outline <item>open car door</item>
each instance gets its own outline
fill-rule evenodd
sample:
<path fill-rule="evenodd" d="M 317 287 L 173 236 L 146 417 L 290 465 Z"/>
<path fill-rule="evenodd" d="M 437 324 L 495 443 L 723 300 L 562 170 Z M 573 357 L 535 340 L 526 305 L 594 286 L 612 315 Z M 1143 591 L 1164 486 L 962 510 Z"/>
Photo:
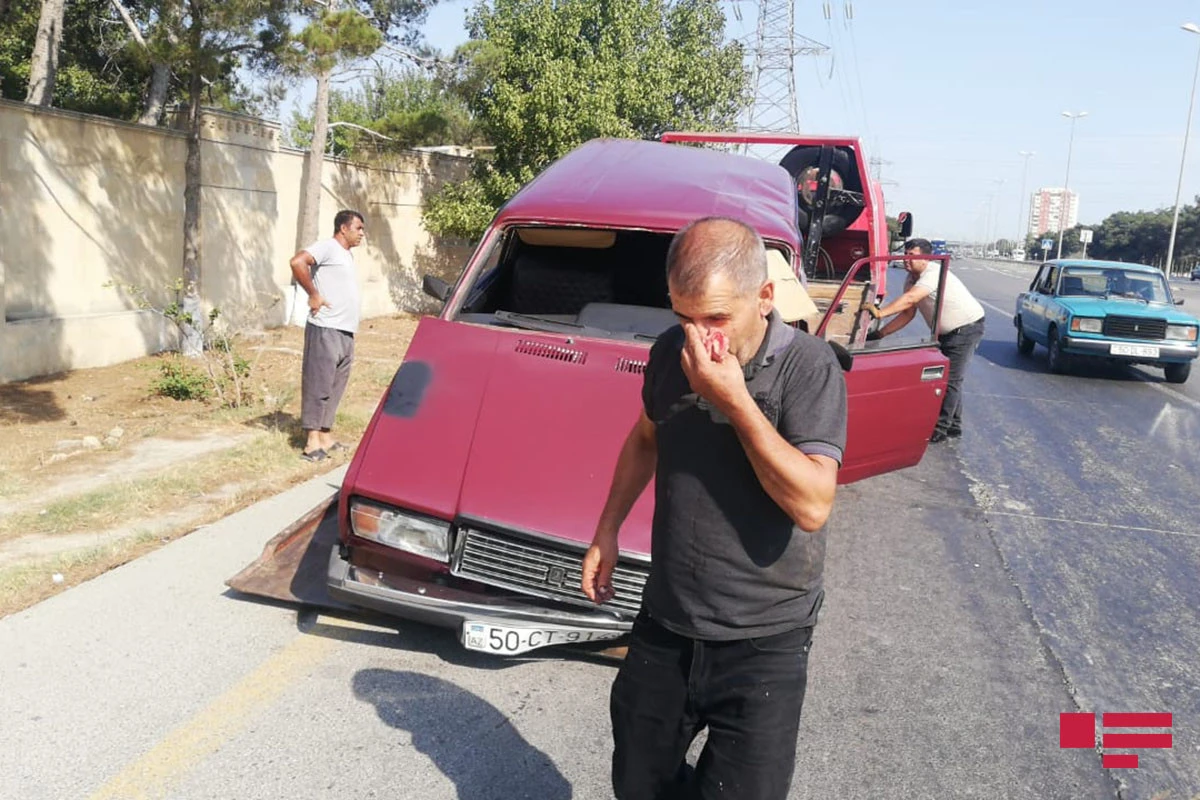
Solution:
<path fill-rule="evenodd" d="M 922 458 L 937 420 L 948 382 L 949 362 L 938 347 L 934 326 L 918 335 L 901 338 L 899 332 L 885 340 L 865 341 L 873 318 L 864 306 L 875 301 L 888 262 L 910 260 L 912 256 L 891 255 L 862 258 L 855 262 L 824 312 L 814 334 L 846 348 L 853 360 L 846 376 L 848 396 L 848 422 L 847 442 L 838 482 L 843 484 L 917 464 Z M 941 261 L 934 321 L 939 320 L 950 256 L 916 256 L 929 261 Z M 908 328 L 925 327 L 924 318 L 918 313 Z M 866 280 L 855 280 L 866 273 Z"/>

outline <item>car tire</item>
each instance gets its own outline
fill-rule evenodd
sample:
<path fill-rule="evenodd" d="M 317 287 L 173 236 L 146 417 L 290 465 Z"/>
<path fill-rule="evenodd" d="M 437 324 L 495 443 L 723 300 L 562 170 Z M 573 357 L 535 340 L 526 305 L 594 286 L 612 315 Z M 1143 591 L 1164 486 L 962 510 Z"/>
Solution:
<path fill-rule="evenodd" d="M 1191 362 L 1186 363 L 1168 364 L 1164 365 L 1164 373 L 1165 379 L 1168 383 L 1177 384 L 1181 384 L 1186 382 L 1190 374 Z"/>
<path fill-rule="evenodd" d="M 1047 343 L 1047 349 L 1048 353 L 1047 360 L 1048 366 L 1051 372 L 1055 374 L 1064 374 L 1069 370 L 1070 360 L 1068 354 L 1062 351 L 1061 339 L 1058 335 L 1056 328 L 1052 327 L 1048 330 Z"/>
<path fill-rule="evenodd" d="M 1024 334 L 1023 326 L 1020 317 L 1017 317 L 1016 323 L 1017 333 L 1017 348 L 1019 353 L 1023 355 L 1027 355 L 1031 354 L 1035 346 L 1035 342 Z"/>

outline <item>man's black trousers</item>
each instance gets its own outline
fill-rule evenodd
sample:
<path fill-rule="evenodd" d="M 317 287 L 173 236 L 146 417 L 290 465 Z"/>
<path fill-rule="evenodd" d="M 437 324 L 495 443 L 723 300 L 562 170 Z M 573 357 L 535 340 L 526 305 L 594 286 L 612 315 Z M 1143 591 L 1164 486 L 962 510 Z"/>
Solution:
<path fill-rule="evenodd" d="M 964 325 L 939 337 L 939 349 L 949 360 L 948 384 L 935 430 L 942 433 L 961 430 L 962 424 L 963 392 L 962 388 L 967 366 L 978 347 L 984 334 L 984 321 L 982 320 Z"/>
<path fill-rule="evenodd" d="M 724 642 L 694 640 L 674 634 L 658 624 L 643 610 L 634 623 L 629 649 L 612 687 L 610 707 L 614 739 L 612 778 L 616 800 L 666 800 L 732 798 L 743 800 L 785 800 L 792 780 L 799 723 L 807 682 L 807 666 L 812 634 L 811 626 L 765 637 Z M 707 725 L 709 736 L 692 775 L 683 761 L 694 737 Z"/>

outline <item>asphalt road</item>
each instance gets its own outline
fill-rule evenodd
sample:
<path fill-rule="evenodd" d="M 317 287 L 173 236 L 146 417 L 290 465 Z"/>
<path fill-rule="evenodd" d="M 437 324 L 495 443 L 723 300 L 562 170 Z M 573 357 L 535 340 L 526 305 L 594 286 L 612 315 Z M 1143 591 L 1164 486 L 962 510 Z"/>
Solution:
<path fill-rule="evenodd" d="M 830 529 L 826 601 L 815 639 L 792 798 L 1014 798 L 1189 797 L 1200 791 L 1200 586 L 1195 494 L 1200 462 L 1191 446 L 1200 427 L 1200 380 L 1170 388 L 1151 370 L 1049 375 L 1042 350 L 1018 357 L 1008 313 L 1028 273 L 1015 265 L 955 261 L 954 268 L 988 305 L 987 335 L 969 375 L 964 438 L 931 448 L 919 466 L 842 488 Z M 462 651 L 451 633 L 415 625 L 384 626 L 250 600 L 225 589 L 224 581 L 256 557 L 267 538 L 338 485 L 339 471 L 222 521 L 0 623 L 0 798 L 539 798 L 610 798 L 608 696 L 614 665 L 560 651 L 505 661 Z M 1058 714 L 1062 712 L 1173 712 L 1173 749 L 1142 752 L 1139 770 L 1103 770 L 1097 751 L 1059 749 Z M 1200 293 L 1184 286 L 1189 309 L 1200 310 Z"/>

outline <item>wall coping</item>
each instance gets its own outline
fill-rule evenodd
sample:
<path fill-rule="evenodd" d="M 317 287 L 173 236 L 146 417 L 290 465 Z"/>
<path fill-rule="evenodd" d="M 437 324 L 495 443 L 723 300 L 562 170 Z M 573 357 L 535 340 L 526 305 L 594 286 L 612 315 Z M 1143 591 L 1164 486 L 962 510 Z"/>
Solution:
<path fill-rule="evenodd" d="M 120 129 L 155 133 L 175 138 L 186 139 L 186 133 L 159 126 L 144 125 L 104 116 L 52 107 L 46 107 L 0 98 L 0 108 L 5 107 L 28 113 L 35 116 L 39 115 L 52 116 L 100 124 Z"/>

